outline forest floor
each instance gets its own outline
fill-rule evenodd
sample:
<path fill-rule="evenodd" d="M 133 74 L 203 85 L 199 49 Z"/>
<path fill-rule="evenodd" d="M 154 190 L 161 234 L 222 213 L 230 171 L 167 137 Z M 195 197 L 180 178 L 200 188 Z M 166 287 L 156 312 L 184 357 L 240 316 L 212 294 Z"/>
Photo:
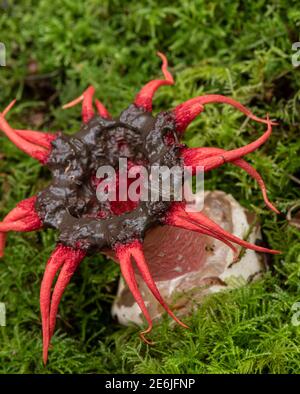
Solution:
<path fill-rule="evenodd" d="M 52 0 L 23 0 L 14 5 L 9 1 L 0 1 L 0 41 L 6 45 L 7 66 L 0 68 L 0 109 L 4 108 L 15 96 L 19 100 L 6 118 L 16 128 L 72 132 L 80 128 L 80 111 L 78 107 L 63 112 L 61 105 L 80 95 L 90 83 L 96 87 L 98 97 L 115 117 L 132 102 L 136 93 L 146 82 L 161 75 L 160 61 L 155 55 L 158 50 L 166 54 L 175 80 L 175 86 L 161 88 L 155 97 L 154 112 L 166 110 L 190 98 L 207 93 L 217 93 L 230 96 L 248 106 L 257 116 L 265 117 L 268 112 L 271 118 L 279 121 L 267 143 L 247 158 L 265 179 L 270 199 L 283 214 L 277 216 L 266 208 L 257 185 L 241 170 L 228 164 L 206 175 L 205 189 L 220 189 L 231 194 L 244 206 L 259 215 L 264 239 L 271 248 L 283 250 L 283 254 L 272 258 L 272 268 L 259 281 L 237 289 L 208 297 L 199 309 L 185 319 L 192 329 L 187 330 L 171 325 L 167 317 L 159 324 L 155 324 L 151 337 L 156 345 L 150 347 L 139 340 L 137 327 L 124 328 L 112 319 L 110 311 L 120 274 L 118 265 L 100 255 L 86 258 L 74 276 L 61 302 L 57 326 L 46 369 L 42 363 L 41 321 L 39 307 L 39 289 L 46 262 L 55 245 L 56 233 L 52 230 L 22 234 L 9 233 L 5 257 L 0 262 L 0 301 L 7 305 L 6 327 L 0 327 L 0 373 L 300 373 L 300 327 L 292 323 L 293 305 L 300 300 L 300 231 L 286 221 L 288 210 L 300 201 L 300 86 L 299 69 L 292 66 L 292 43 L 299 41 L 300 13 L 297 1 L 258 1 L 254 2 L 187 0 L 170 2 L 165 0 L 142 0 L 138 2 L 115 0 L 81 2 Z M 218 104 L 209 106 L 190 126 L 184 137 L 187 146 L 211 146 L 229 149 L 247 144 L 260 136 L 264 128 L 252 122 L 245 123 L 245 117 L 230 107 Z M 49 183 L 49 172 L 14 146 L 2 133 L 0 139 L 0 208 L 1 218 L 21 200 L 35 194 Z"/>

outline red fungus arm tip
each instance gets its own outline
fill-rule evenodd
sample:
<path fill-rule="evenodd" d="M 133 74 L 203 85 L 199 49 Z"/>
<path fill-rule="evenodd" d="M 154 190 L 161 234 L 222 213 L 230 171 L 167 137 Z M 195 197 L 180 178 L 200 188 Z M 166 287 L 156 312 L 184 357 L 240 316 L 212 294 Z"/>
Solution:
<path fill-rule="evenodd" d="M 95 88 L 93 86 L 89 86 L 83 93 L 82 95 L 68 103 L 62 106 L 63 109 L 67 109 L 72 107 L 82 102 L 82 119 L 84 123 L 87 123 L 95 114 L 93 107 L 93 97 L 95 92 Z"/>
<path fill-rule="evenodd" d="M 150 271 L 146 262 L 141 243 L 137 241 L 132 244 L 132 248 L 131 253 L 135 260 L 137 266 L 145 282 L 152 293 L 157 300 L 166 311 L 177 323 L 185 328 L 188 328 L 188 326 L 179 320 L 170 309 L 163 299 L 157 287 Z"/>
<path fill-rule="evenodd" d="M 188 166 L 192 166 L 195 172 L 197 166 L 204 166 L 205 171 L 211 170 L 209 159 L 215 165 L 216 161 L 222 164 L 227 162 L 226 157 L 226 151 L 219 148 L 206 147 L 202 148 L 182 148 L 181 155 L 184 161 L 184 165 Z M 270 209 L 279 215 L 280 212 L 270 201 L 268 198 L 265 184 L 262 178 L 258 172 L 247 162 L 244 159 L 239 158 L 235 159 L 232 159 L 228 162 L 246 171 L 258 184 L 260 188 L 266 205 Z M 229 152 L 235 152 L 235 150 Z M 210 159 L 213 157 L 214 159 Z"/>
<path fill-rule="evenodd" d="M 18 231 L 23 232 L 27 232 L 39 229 L 41 228 L 43 224 L 36 211 L 34 205 L 36 200 L 35 196 L 22 201 L 18 204 L 5 218 L 0 224 L 0 232 Z"/>
<path fill-rule="evenodd" d="M 151 317 L 147 309 L 137 284 L 131 260 L 132 251 L 135 247 L 135 243 L 126 245 L 120 244 L 115 247 L 116 255 L 120 263 L 121 272 L 125 281 L 135 300 L 139 306 L 148 324 L 147 329 L 141 332 L 140 335 L 144 342 L 151 344 L 153 343 L 147 339 L 146 339 L 145 335 L 151 332 L 153 325 Z"/>
<path fill-rule="evenodd" d="M 134 104 L 138 107 L 144 108 L 148 112 L 152 111 L 152 103 L 153 97 L 156 91 L 160 86 L 167 85 L 174 85 L 174 80 L 172 74 L 168 70 L 168 64 L 167 59 L 165 55 L 157 51 L 157 55 L 162 59 L 162 71 L 165 78 L 164 80 L 153 80 L 147 83 L 140 91 L 135 98 Z"/>
<path fill-rule="evenodd" d="M 228 241 L 239 245 L 245 248 L 253 250 L 258 252 L 274 254 L 280 254 L 281 252 L 277 250 L 273 250 L 255 245 L 243 240 L 228 232 L 223 229 L 216 223 L 200 212 L 186 212 L 183 204 L 174 203 L 166 218 L 165 223 L 171 225 L 183 228 L 201 233 L 203 233 L 203 230 L 207 230 L 224 239 Z"/>
<path fill-rule="evenodd" d="M 106 108 L 103 104 L 103 103 L 96 99 L 95 102 L 97 110 L 100 116 L 106 119 L 110 119 L 112 118 L 110 114 Z"/>
<path fill-rule="evenodd" d="M 9 125 L 4 116 L 3 113 L 0 113 L 0 128 L 13 143 L 21 150 L 26 153 L 30 156 L 38 160 L 43 164 L 45 164 L 48 158 L 49 154 L 49 150 L 42 147 L 29 142 L 16 133 L 16 131 Z"/>
<path fill-rule="evenodd" d="M 136 281 L 132 264 L 131 258 L 133 258 L 142 277 L 149 289 L 157 300 L 171 317 L 179 324 L 187 329 L 189 327 L 179 320 L 170 309 L 163 299 L 157 287 L 146 262 L 141 243 L 136 240 L 129 244 L 125 245 L 118 245 L 116 248 L 116 253 L 120 263 L 122 274 L 128 286 L 145 317 L 149 325 L 147 330 L 146 330 L 141 333 L 141 337 L 145 340 L 144 334 L 149 333 L 152 328 L 152 321 L 143 300 Z"/>
<path fill-rule="evenodd" d="M 15 129 L 15 133 L 20 137 L 24 138 L 26 141 L 31 142 L 42 147 L 47 149 L 51 151 L 52 147 L 51 143 L 58 137 L 58 133 L 48 133 L 39 131 L 29 130 L 25 130 Z"/>
<path fill-rule="evenodd" d="M 50 343 L 49 318 L 50 308 L 51 292 L 52 284 L 58 271 L 64 262 L 66 254 L 66 248 L 62 245 L 58 245 L 48 260 L 42 281 L 40 291 L 40 306 L 42 322 L 43 349 L 43 361 L 45 365 L 47 363 L 49 343 Z"/>
<path fill-rule="evenodd" d="M 43 344 L 43 359 L 45 365 L 48 357 L 48 352 L 50 341 L 54 331 L 57 313 L 59 304 L 64 291 L 79 264 L 85 256 L 85 252 L 68 247 L 60 244 L 55 249 L 47 263 L 41 286 L 40 295 L 40 305 L 42 320 Z M 51 298 L 51 292 L 52 284 L 60 268 L 62 269 L 59 274 Z"/>
<path fill-rule="evenodd" d="M 247 116 L 251 119 L 260 123 L 270 124 L 272 125 L 276 125 L 278 124 L 268 119 L 263 119 L 256 116 L 246 107 L 232 98 L 221 95 L 212 94 L 210 95 L 206 95 L 200 96 L 190 99 L 174 108 L 172 112 L 175 118 L 176 129 L 178 133 L 183 133 L 188 126 L 194 119 L 197 116 L 204 110 L 204 106 L 211 103 L 224 103 L 230 105 L 234 107 Z"/>
<path fill-rule="evenodd" d="M 14 105 L 17 99 L 14 99 L 5 109 L 0 116 L 1 116 L 0 121 L 2 124 L 2 130 L 15 145 L 28 154 L 35 158 L 39 160 L 44 164 L 52 148 L 51 142 L 57 138 L 57 133 L 52 134 L 38 131 L 28 130 L 20 130 L 11 128 L 5 119 L 5 117 Z"/>

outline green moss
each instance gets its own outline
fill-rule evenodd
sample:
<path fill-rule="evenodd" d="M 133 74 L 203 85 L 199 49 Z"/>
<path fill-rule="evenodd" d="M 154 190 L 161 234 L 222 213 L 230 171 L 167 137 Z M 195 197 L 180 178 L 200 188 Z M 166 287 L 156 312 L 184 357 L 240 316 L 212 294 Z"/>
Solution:
<path fill-rule="evenodd" d="M 297 1 L 256 2 L 187 0 L 175 2 L 151 0 L 135 2 L 117 0 L 76 2 L 52 0 L 22 0 L 17 5 L 10 1 L 0 2 L 0 31 L 7 50 L 7 67 L 0 67 L 0 108 L 4 108 L 13 97 L 20 99 L 8 118 L 16 127 L 31 128 L 34 114 L 43 113 L 40 129 L 74 131 L 80 126 L 79 108 L 62 111 L 60 105 L 79 95 L 90 82 L 97 88 L 97 95 L 115 115 L 127 106 L 144 83 L 160 74 L 160 61 L 155 55 L 157 49 L 166 53 L 176 80 L 176 86 L 162 88 L 156 96 L 155 110 L 167 109 L 189 98 L 205 92 L 227 94 L 248 105 L 257 115 L 280 119 L 280 124 L 264 147 L 249 156 L 249 160 L 262 174 L 268 187 L 270 198 L 284 214 L 300 197 L 300 185 L 290 178 L 297 176 L 300 167 L 299 112 L 300 80 L 291 62 L 292 43 L 299 40 L 300 15 Z M 5 302 L 7 310 L 7 327 L 0 327 L 0 373 L 93 373 L 139 373 L 300 373 L 300 328 L 291 325 L 292 305 L 299 300 L 300 255 L 299 230 L 289 226 L 283 216 L 277 217 L 265 208 L 260 192 L 254 182 L 237 168 L 227 165 L 206 175 L 206 188 L 217 188 L 233 194 L 243 205 L 260 214 L 264 236 L 272 248 L 283 249 L 283 255 L 274 258 L 274 268 L 264 279 L 243 288 L 210 297 L 187 320 L 190 330 L 173 327 L 168 319 L 154 328 L 152 336 L 157 345 L 149 347 L 139 341 L 136 328 L 122 328 L 110 317 L 110 306 L 115 293 L 119 274 L 118 266 L 99 255 L 86 259 L 74 277 L 61 303 L 58 324 L 47 368 L 41 365 L 41 325 L 39 311 L 39 289 L 45 263 L 55 244 L 55 234 L 51 231 L 26 234 L 9 234 L 6 257 L 0 261 L 0 302 Z M 262 127 L 244 122 L 244 117 L 225 105 L 206 106 L 205 112 L 192 123 L 186 136 L 188 146 L 218 146 L 228 149 L 249 143 L 263 131 Z M 0 208 L 2 217 L 20 200 L 35 193 L 48 183 L 49 174 L 0 135 Z M 35 61 L 46 85 L 41 85 L 28 81 L 28 63 Z"/>

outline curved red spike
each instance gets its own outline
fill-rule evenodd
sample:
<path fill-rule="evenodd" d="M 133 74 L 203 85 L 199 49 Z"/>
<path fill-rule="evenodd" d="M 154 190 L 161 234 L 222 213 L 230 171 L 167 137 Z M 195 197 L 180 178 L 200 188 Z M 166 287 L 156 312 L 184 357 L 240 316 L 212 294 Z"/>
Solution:
<path fill-rule="evenodd" d="M 235 243 L 245 248 L 253 250 L 258 252 L 274 254 L 281 254 L 281 252 L 277 250 L 274 250 L 258 246 L 250 243 L 239 238 L 234 235 L 227 232 L 214 222 L 209 219 L 204 215 L 199 212 L 197 213 L 189 213 L 189 217 L 188 220 L 194 223 L 204 227 L 210 228 L 217 234 L 219 234 L 230 241 Z"/>
<path fill-rule="evenodd" d="M 2 113 L 3 116 L 5 117 L 7 114 L 15 104 L 17 100 L 15 99 L 13 100 L 9 103 L 9 104 L 4 110 Z"/>
<path fill-rule="evenodd" d="M 56 322 L 56 318 L 59 305 L 61 299 L 63 294 L 75 271 L 82 260 L 85 256 L 85 252 L 79 249 L 73 249 L 69 247 L 65 247 L 65 261 L 57 280 L 53 291 L 50 308 L 49 326 L 49 330 L 50 340 L 54 332 Z"/>
<path fill-rule="evenodd" d="M 95 92 L 95 88 L 93 86 L 89 86 L 83 93 L 82 95 L 77 98 L 66 104 L 61 108 L 65 109 L 70 108 L 76 105 L 81 102 L 82 102 L 82 119 L 84 123 L 86 123 L 94 116 L 93 101 L 93 96 Z"/>
<path fill-rule="evenodd" d="M 11 231 L 22 232 L 28 232 L 40 229 L 42 227 L 42 223 L 36 212 L 30 212 L 27 216 L 21 219 L 19 219 L 15 221 L 0 222 L 0 232 L 7 232 Z"/>
<path fill-rule="evenodd" d="M 239 253 L 239 252 L 234 245 L 225 238 L 219 234 L 218 234 L 212 230 L 208 230 L 207 228 L 201 227 L 201 231 L 200 232 L 199 226 L 187 221 L 187 219 L 182 217 L 182 216 L 174 214 L 172 214 L 167 216 L 165 223 L 169 225 L 173 225 L 174 226 L 183 228 L 187 230 L 194 231 L 195 231 L 216 239 L 223 243 L 231 249 L 233 253 L 233 261 L 236 261 L 238 257 Z M 185 213 L 184 211 L 183 214 Z"/>
<path fill-rule="evenodd" d="M 248 163 L 244 160 L 242 159 L 238 159 L 234 161 L 231 163 L 243 169 L 254 179 L 255 179 L 259 186 L 261 190 L 263 197 L 264 201 L 268 208 L 275 212 L 275 213 L 280 214 L 280 211 L 272 204 L 268 198 L 265 184 L 262 178 L 258 172 Z"/>
<path fill-rule="evenodd" d="M 14 129 L 15 133 L 29 142 L 31 142 L 35 144 L 50 150 L 52 149 L 52 145 L 51 144 L 58 136 L 57 132 L 52 134 L 48 133 L 39 131 L 30 130 L 26 130 Z"/>
<path fill-rule="evenodd" d="M 82 113 L 82 118 L 84 123 L 86 123 L 95 115 L 93 107 L 93 96 L 95 92 L 95 88 L 93 86 L 89 86 L 85 92 L 83 94 Z"/>
<path fill-rule="evenodd" d="M 263 135 L 256 140 L 251 143 L 239 148 L 228 151 L 226 151 L 220 155 L 210 157 L 202 160 L 202 166 L 204 167 L 204 171 L 208 171 L 212 169 L 216 168 L 223 164 L 227 162 L 231 162 L 244 156 L 258 149 L 261 145 L 265 143 L 270 136 L 272 131 L 272 127 L 269 122 L 267 130 Z"/>
<path fill-rule="evenodd" d="M 84 98 L 84 95 L 83 94 L 81 95 L 75 99 L 70 102 L 67 103 L 62 106 L 63 109 L 67 109 L 72 107 L 82 102 Z"/>
<path fill-rule="evenodd" d="M 35 212 L 35 208 L 36 196 L 35 196 L 28 198 L 18 203 L 15 208 L 10 211 L 5 217 L 3 220 L 3 223 L 15 222 L 16 221 L 24 218 L 28 215 L 29 215 L 33 212 Z M 3 257 L 6 239 L 6 233 L 2 232 L 1 234 L 0 232 L 0 257 Z"/>
<path fill-rule="evenodd" d="M 179 217 L 172 221 L 172 225 L 189 230 L 190 231 L 194 231 L 208 236 L 218 240 L 223 243 L 231 249 L 233 253 L 233 262 L 236 262 L 239 256 L 239 252 L 235 246 L 229 241 L 225 238 L 219 234 L 218 234 L 212 230 L 208 230 L 208 229 L 201 226 L 195 224 L 191 221 L 186 218 L 180 217 Z M 168 220 L 168 224 L 171 223 Z"/>
<path fill-rule="evenodd" d="M 205 163 L 204 160 L 214 156 L 219 156 L 219 161 L 223 161 L 226 160 L 226 156 L 224 154 L 225 150 L 218 148 L 203 147 L 205 148 L 183 148 L 181 155 L 184 160 L 184 165 L 194 167 L 198 166 L 202 166 L 202 163 Z M 265 183 L 259 173 L 248 163 L 242 159 L 236 159 L 229 162 L 232 164 L 245 170 L 252 178 L 256 180 L 261 190 L 265 203 L 268 207 L 270 209 L 279 215 L 280 211 L 270 202 L 267 195 Z M 205 168 L 206 171 L 210 169 L 207 165 Z"/>
<path fill-rule="evenodd" d="M 168 64 L 167 59 L 165 55 L 157 51 L 157 55 L 161 58 L 163 63 L 162 66 L 162 70 L 165 80 L 153 80 L 147 83 L 140 91 L 136 96 L 134 103 L 137 107 L 141 107 L 148 111 L 152 111 L 152 103 L 153 97 L 156 91 L 160 86 L 167 85 L 174 85 L 174 80 L 172 74 L 168 70 Z"/>
<path fill-rule="evenodd" d="M 40 291 L 40 306 L 42 322 L 43 348 L 43 361 L 45 365 L 47 363 L 49 343 L 50 343 L 49 318 L 50 308 L 51 288 L 55 277 L 58 271 L 64 262 L 68 249 L 68 248 L 62 245 L 58 245 L 48 260 L 42 281 Z"/>
<path fill-rule="evenodd" d="M 211 231 L 229 241 L 237 244 L 248 249 L 251 249 L 260 252 L 274 254 L 280 254 L 281 252 L 277 250 L 273 250 L 255 245 L 243 240 L 228 232 L 223 229 L 216 223 L 200 212 L 186 212 L 181 204 L 173 204 L 172 208 L 166 218 L 166 223 L 173 225 L 178 226 L 178 222 L 176 222 L 176 217 L 179 217 L 186 221 L 200 227 L 198 231 L 201 233 L 202 228 L 207 229 Z M 195 231 L 195 229 L 192 230 Z"/>
<path fill-rule="evenodd" d="M 25 232 L 36 230 L 41 228 L 43 224 L 36 211 L 34 205 L 36 200 L 35 196 L 22 201 L 19 203 L 15 209 L 7 216 L 5 221 L 0 222 L 0 232 L 16 231 Z"/>
<path fill-rule="evenodd" d="M 52 149 L 51 142 L 57 138 L 57 133 L 51 134 L 43 132 L 30 130 L 23 130 L 13 129 L 15 133 L 29 142 L 31 142 L 35 144 L 46 148 L 47 149 Z M 16 103 L 16 99 L 14 99 L 5 109 L 1 114 L 5 117 L 14 105 Z"/>
<path fill-rule="evenodd" d="M 134 272 L 131 261 L 131 252 L 134 247 L 134 243 L 132 244 L 128 244 L 124 245 L 119 243 L 115 248 L 116 255 L 120 263 L 120 266 L 123 277 L 129 288 L 135 300 L 139 306 L 142 312 L 148 323 L 147 329 L 141 332 L 140 336 L 146 343 L 151 344 L 151 342 L 144 337 L 151 331 L 153 326 L 151 317 L 145 305 L 144 301 L 140 292 L 136 281 Z"/>
<path fill-rule="evenodd" d="M 9 125 L 2 113 L 0 113 L 0 128 L 6 135 L 18 148 L 26 153 L 32 157 L 38 160 L 43 164 L 45 164 L 48 158 L 49 154 L 49 150 L 44 148 L 40 146 L 35 145 L 27 141 L 16 133 L 14 129 Z"/>
<path fill-rule="evenodd" d="M 193 120 L 197 116 L 203 111 L 206 104 L 213 103 L 223 103 L 228 104 L 236 108 L 247 116 L 251 119 L 261 123 L 276 125 L 277 123 L 266 120 L 258 117 L 253 114 L 249 109 L 233 99 L 222 95 L 211 94 L 211 95 L 198 96 L 198 97 L 190 99 L 174 108 L 172 111 L 175 117 L 176 128 L 177 132 L 182 133 Z"/>
<path fill-rule="evenodd" d="M 96 107 L 100 116 L 106 119 L 110 119 L 111 117 L 110 113 L 108 111 L 104 105 L 97 99 L 95 101 Z"/>
<path fill-rule="evenodd" d="M 171 317 L 180 325 L 188 329 L 188 326 L 179 320 L 170 309 L 163 299 L 153 279 L 146 262 L 141 243 L 138 241 L 136 241 L 131 244 L 132 248 L 131 249 L 131 254 L 134 258 L 138 268 L 145 282 L 155 297 L 162 306 Z"/>

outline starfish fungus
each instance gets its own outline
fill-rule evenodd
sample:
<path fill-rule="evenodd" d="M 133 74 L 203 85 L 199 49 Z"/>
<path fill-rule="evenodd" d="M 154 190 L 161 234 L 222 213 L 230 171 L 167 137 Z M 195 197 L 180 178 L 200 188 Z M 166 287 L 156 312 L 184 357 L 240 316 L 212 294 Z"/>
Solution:
<path fill-rule="evenodd" d="M 20 149 L 47 167 L 52 175 L 52 182 L 46 189 L 18 204 L 0 223 L 0 254 L 3 255 L 6 233 L 10 231 L 27 232 L 49 227 L 59 231 L 57 246 L 47 262 L 40 290 L 40 301 L 43 341 L 43 362 L 47 361 L 49 345 L 54 332 L 58 307 L 65 289 L 77 268 L 86 255 L 100 252 L 106 249 L 113 250 L 118 258 L 122 274 L 149 326 L 139 334 L 145 342 L 150 343 L 146 336 L 152 330 L 152 321 L 137 284 L 135 274 L 137 269 L 153 294 L 169 315 L 182 327 L 188 327 L 177 318 L 160 295 L 143 253 L 143 241 L 146 231 L 155 226 L 167 224 L 210 236 L 221 241 L 236 252 L 235 244 L 260 252 L 275 254 L 280 252 L 249 243 L 227 232 L 201 212 L 189 212 L 185 208 L 185 202 L 159 201 L 117 201 L 102 203 L 96 197 L 96 187 L 102 181 L 96 178 L 97 168 L 108 164 L 118 171 L 118 160 L 125 157 L 131 165 L 143 165 L 149 168 L 154 165 L 175 166 L 191 166 L 195 172 L 197 166 L 203 166 L 205 173 L 228 162 L 240 167 L 256 180 L 262 192 L 265 203 L 274 212 L 279 213 L 268 199 L 264 182 L 255 169 L 242 158 L 258 148 L 270 137 L 274 123 L 267 118 L 263 119 L 256 116 L 248 109 L 231 98 L 214 94 L 196 97 L 185 102 L 170 111 L 152 115 L 152 99 L 159 86 L 175 84 L 169 71 L 166 57 L 158 52 L 162 62 L 162 71 L 164 78 L 148 82 L 136 96 L 134 102 L 116 118 L 112 117 L 102 103 L 94 98 L 95 89 L 90 85 L 82 95 L 63 107 L 67 108 L 82 103 L 82 125 L 79 131 L 70 136 L 62 133 L 47 133 L 39 131 L 14 129 L 6 120 L 6 116 L 15 103 L 14 99 L 0 115 L 0 130 Z M 224 103 L 234 107 L 253 120 L 266 125 L 266 131 L 255 141 L 245 146 L 231 150 L 209 147 L 189 148 L 178 142 L 193 119 L 203 111 L 206 105 L 211 103 Z M 52 285 L 58 273 L 53 290 Z"/>

